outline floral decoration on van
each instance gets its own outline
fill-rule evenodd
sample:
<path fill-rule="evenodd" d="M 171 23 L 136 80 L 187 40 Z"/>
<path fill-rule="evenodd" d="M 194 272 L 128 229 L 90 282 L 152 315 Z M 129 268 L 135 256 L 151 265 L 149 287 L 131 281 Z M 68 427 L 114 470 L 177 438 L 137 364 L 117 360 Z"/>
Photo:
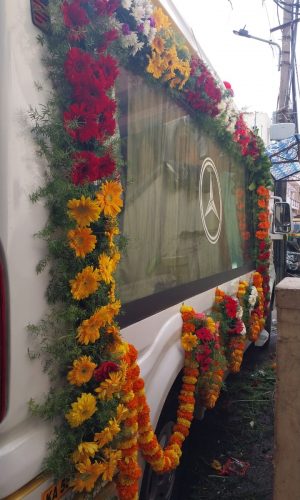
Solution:
<path fill-rule="evenodd" d="M 212 319 L 184 306 L 182 345 L 184 349 L 183 381 L 174 431 L 165 449 L 161 448 L 151 426 L 149 410 L 139 369 L 136 349 L 122 340 L 117 317 L 121 310 L 115 274 L 122 253 L 123 243 L 117 220 L 123 206 L 123 195 L 120 177 L 123 161 L 121 157 L 117 120 L 118 108 L 115 91 L 115 84 L 121 64 L 147 78 L 150 83 L 162 86 L 235 158 L 242 160 L 248 172 L 249 184 L 258 197 L 255 208 L 258 244 L 257 261 L 263 268 L 263 279 L 258 272 L 253 281 L 259 297 L 250 317 L 250 328 L 254 333 L 261 329 L 267 309 L 268 242 L 266 232 L 267 188 L 270 184 L 269 164 L 260 141 L 246 126 L 242 118 L 228 103 L 228 92 L 216 80 L 204 61 L 196 56 L 192 56 L 165 13 L 147 0 L 52 0 L 49 4 L 52 28 L 46 39 L 39 36 L 40 44 L 47 42 L 46 64 L 54 90 L 46 106 L 30 113 L 34 121 L 33 133 L 41 156 L 48 161 L 46 184 L 32 196 L 33 201 L 44 200 L 49 212 L 48 224 L 38 234 L 48 243 L 48 254 L 38 265 L 39 272 L 50 262 L 50 278 L 47 294 L 50 310 L 49 315 L 37 326 L 31 326 L 32 332 L 41 337 L 41 352 L 45 355 L 45 370 L 49 371 L 52 387 L 43 405 L 30 402 L 33 413 L 58 422 L 44 467 L 56 478 L 69 477 L 75 492 L 92 492 L 97 485 L 116 477 L 119 499 L 138 499 L 138 479 L 141 473 L 138 463 L 138 449 L 156 472 L 168 471 L 178 466 L 183 441 L 188 434 L 194 412 L 195 394 L 198 389 L 202 403 L 211 408 L 217 399 L 222 384 L 224 361 L 217 325 Z M 227 297 L 222 304 L 227 335 L 240 340 L 243 335 L 237 302 Z"/>
<path fill-rule="evenodd" d="M 183 321 L 181 343 L 183 348 L 186 352 L 190 352 L 192 356 L 199 364 L 199 378 L 197 384 L 197 392 L 199 401 L 205 408 L 213 408 L 217 400 L 222 386 L 224 373 L 226 366 L 226 361 L 220 339 L 219 334 L 219 324 L 214 321 L 212 317 L 208 316 L 203 313 L 196 313 L 192 307 L 183 305 L 181 308 L 181 313 Z"/>
<path fill-rule="evenodd" d="M 215 302 L 213 308 L 213 316 L 220 324 L 220 331 L 221 341 L 224 346 L 229 370 L 234 373 L 239 372 L 242 361 L 245 348 L 246 338 L 246 328 L 243 319 L 244 311 L 236 297 L 232 297 L 226 294 L 221 289 L 217 288 L 215 294 Z"/>

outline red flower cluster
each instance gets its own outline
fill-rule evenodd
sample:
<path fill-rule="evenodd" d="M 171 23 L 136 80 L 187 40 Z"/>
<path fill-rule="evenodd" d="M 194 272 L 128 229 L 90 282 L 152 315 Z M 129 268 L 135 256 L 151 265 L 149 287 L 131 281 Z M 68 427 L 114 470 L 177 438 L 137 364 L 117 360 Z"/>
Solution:
<path fill-rule="evenodd" d="M 109 176 L 114 172 L 115 167 L 115 163 L 108 154 L 102 157 L 97 157 L 94 153 L 87 151 L 80 151 L 82 152 L 75 153 L 73 157 L 73 162 L 71 176 L 73 183 L 76 185 L 82 184 L 86 182 L 93 182 L 101 178 Z"/>
<path fill-rule="evenodd" d="M 192 108 L 213 117 L 219 114 L 218 104 L 221 102 L 222 96 L 222 92 L 215 80 L 202 61 L 196 57 L 193 56 L 191 60 L 191 76 L 186 85 L 185 97 Z"/>
<path fill-rule="evenodd" d="M 109 43 L 117 37 L 114 29 L 104 34 L 103 43 L 95 56 L 76 46 L 71 47 L 67 54 L 64 65 L 65 75 L 72 88 L 72 97 L 73 101 L 63 115 L 65 129 L 72 139 L 77 142 L 82 150 L 74 154 L 71 175 L 72 181 L 77 185 L 86 182 L 93 182 L 102 178 L 112 175 L 115 169 L 115 162 L 109 155 L 99 158 L 91 151 L 91 147 L 95 141 L 102 144 L 114 134 L 116 125 L 115 116 L 116 102 L 108 95 L 118 75 L 117 61 L 110 55 L 104 53 Z M 100 11 L 104 15 L 111 15 L 120 3 L 103 0 L 74 0 L 69 3 L 65 1 L 62 8 L 65 25 L 71 32 L 82 28 L 90 23 L 89 14 L 97 15 Z"/>
<path fill-rule="evenodd" d="M 212 351 L 207 343 L 203 343 L 197 348 L 196 359 L 200 366 L 200 371 L 203 373 L 207 372 L 210 368 L 212 364 L 213 360 L 210 356 L 212 353 Z"/>
<path fill-rule="evenodd" d="M 234 299 L 231 297 L 227 295 L 225 295 L 224 299 L 224 303 L 227 316 L 230 318 L 236 318 L 238 302 Z"/>
<path fill-rule="evenodd" d="M 243 118 L 243 114 L 240 114 L 236 122 L 235 127 L 235 131 L 233 135 L 233 140 L 239 144 L 241 148 L 242 155 L 245 156 L 249 155 L 254 159 L 259 156 L 259 150 L 257 144 L 256 138 L 254 134 L 248 127 Z"/>

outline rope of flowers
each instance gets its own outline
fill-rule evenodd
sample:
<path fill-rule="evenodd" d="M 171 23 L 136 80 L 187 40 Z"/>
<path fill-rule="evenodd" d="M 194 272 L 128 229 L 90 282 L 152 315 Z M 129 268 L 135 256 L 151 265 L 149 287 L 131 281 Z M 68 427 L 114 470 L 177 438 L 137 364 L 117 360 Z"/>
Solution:
<path fill-rule="evenodd" d="M 213 307 L 213 316 L 220 324 L 220 333 L 223 346 L 224 344 L 225 353 L 228 364 L 228 369 L 233 373 L 237 373 L 240 369 L 245 348 L 246 336 L 246 328 L 244 322 L 242 321 L 243 315 L 243 309 L 239 304 L 238 299 L 225 294 L 226 293 L 217 287 L 215 294 L 215 301 Z"/>
<path fill-rule="evenodd" d="M 258 171 L 266 186 L 269 181 L 266 165 L 255 149 L 256 139 L 237 114 L 228 107 L 222 111 L 222 99 L 229 96 L 220 87 L 202 61 L 192 56 L 184 45 L 179 45 L 167 16 L 146 0 L 54 0 L 50 2 L 52 32 L 47 36 L 48 48 L 47 65 L 56 93 L 42 112 L 32 114 L 36 124 L 34 131 L 40 152 L 48 160 L 51 173 L 46 186 L 33 196 L 34 201 L 44 197 L 50 212 L 49 222 L 41 234 L 48 242 L 49 258 L 53 264 L 47 295 L 52 308 L 50 317 L 37 328 L 43 336 L 43 350 L 51 357 L 50 370 L 55 365 L 60 383 L 51 390 L 44 405 L 31 404 L 32 410 L 46 418 L 66 416 L 56 430 L 56 437 L 52 443 L 47 467 L 56 477 L 71 476 L 74 491 L 91 492 L 99 481 L 110 481 L 116 474 L 120 498 L 136 498 L 139 469 L 137 463 L 138 447 L 156 471 L 163 472 L 176 466 L 193 417 L 195 390 L 206 407 L 213 407 L 220 391 L 224 367 L 217 326 L 213 320 L 188 309 L 182 309 L 184 329 L 194 327 L 194 331 L 184 331 L 182 341 L 185 352 L 183 383 L 180 395 L 177 422 L 167 447 L 162 451 L 151 427 L 148 407 L 136 360 L 136 350 L 122 340 L 116 318 L 122 306 L 116 295 L 115 273 L 120 257 L 120 236 L 117 218 L 123 206 L 122 191 L 118 170 L 122 165 L 116 119 L 115 81 L 118 75 L 118 61 L 122 58 L 127 67 L 137 69 L 151 80 L 160 82 L 179 101 L 192 110 L 199 123 L 206 123 L 229 152 L 238 158 L 244 157 L 253 179 Z M 261 313 L 263 295 L 259 305 Z M 231 135 L 232 126 L 236 133 Z"/>
<path fill-rule="evenodd" d="M 224 373 L 226 366 L 226 361 L 220 341 L 219 332 L 219 324 L 214 321 L 211 317 L 201 313 L 196 313 L 192 307 L 188 306 L 182 306 L 181 310 L 183 323 L 182 331 L 183 333 L 181 342 L 184 349 L 192 352 L 194 358 L 199 364 L 200 377 L 197 383 L 197 392 L 199 403 L 206 408 L 213 408 L 218 398 L 223 383 Z"/>

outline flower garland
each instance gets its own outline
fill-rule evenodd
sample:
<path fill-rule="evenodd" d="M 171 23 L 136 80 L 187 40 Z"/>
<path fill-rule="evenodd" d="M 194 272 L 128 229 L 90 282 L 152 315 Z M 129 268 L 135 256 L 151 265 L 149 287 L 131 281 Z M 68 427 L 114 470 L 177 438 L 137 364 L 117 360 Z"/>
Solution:
<path fill-rule="evenodd" d="M 190 308 L 182 307 L 183 327 L 182 345 L 185 351 L 184 372 L 176 424 L 171 438 L 164 451 L 159 444 L 150 423 L 150 416 L 134 348 L 122 340 L 116 318 L 122 308 L 116 292 L 115 272 L 121 256 L 118 217 L 123 207 L 122 188 L 119 178 L 119 170 L 122 165 L 116 116 L 115 82 L 118 75 L 119 60 L 125 55 L 124 63 L 137 68 L 155 81 L 159 81 L 201 121 L 205 118 L 221 144 L 237 158 L 245 157 L 251 180 L 255 185 L 259 176 L 257 195 L 258 230 L 256 235 L 265 246 L 260 245 L 257 260 L 264 266 L 262 281 L 258 274 L 254 279 L 259 298 L 250 320 L 253 332 L 264 322 L 263 315 L 267 309 L 267 240 L 264 214 L 267 210 L 267 189 L 269 174 L 259 141 L 246 127 L 242 119 L 227 107 L 228 115 L 222 110 L 222 99 L 228 100 L 228 93 L 219 86 L 203 61 L 191 55 L 175 33 L 167 16 L 147 0 L 54 0 L 50 3 L 52 32 L 47 36 L 49 54 L 46 62 L 56 93 L 41 114 L 33 114 L 36 124 L 34 130 L 40 153 L 49 161 L 50 173 L 48 184 L 34 195 L 33 199 L 45 198 L 50 212 L 49 222 L 40 235 L 47 240 L 52 267 L 47 296 L 52 308 L 47 331 L 46 320 L 40 327 L 43 337 L 43 348 L 52 359 L 47 365 L 51 371 L 56 364 L 59 378 L 66 380 L 61 390 L 51 390 L 44 405 L 30 405 L 33 411 L 49 418 L 66 416 L 57 428 L 47 465 L 56 477 L 69 476 L 75 492 L 91 492 L 97 483 L 111 480 L 116 476 L 119 498 L 137 499 L 140 471 L 137 460 L 138 448 L 156 472 L 164 472 L 178 466 L 183 441 L 188 434 L 194 411 L 196 391 L 205 407 L 213 407 L 220 391 L 225 366 L 217 325 L 212 318 L 196 313 Z M 223 305 L 231 318 L 225 334 L 240 342 L 243 336 L 237 303 L 226 296 Z M 226 343 L 225 349 L 232 353 L 231 366 L 234 372 L 239 362 L 238 345 Z M 234 134 L 227 132 L 233 123 Z"/>
<path fill-rule="evenodd" d="M 269 274 L 269 267 L 271 243 L 269 232 L 270 226 L 269 204 L 270 194 L 268 189 L 261 184 L 256 190 L 258 211 L 257 212 L 257 229 L 255 234 L 258 242 L 257 249 L 257 270 L 262 276 L 262 285 L 264 296 L 264 307 L 263 311 L 265 319 L 267 316 L 269 311 L 270 293 L 270 288 L 269 283 L 270 279 Z"/>
<path fill-rule="evenodd" d="M 220 331 L 222 342 L 225 348 L 225 353 L 228 364 L 228 369 L 234 373 L 239 372 L 242 361 L 245 348 L 246 334 L 246 328 L 244 322 L 242 321 L 243 315 L 243 309 L 239 304 L 238 299 L 231 297 L 217 287 L 215 294 L 215 302 L 213 308 L 213 315 L 220 323 Z"/>
<path fill-rule="evenodd" d="M 197 385 L 198 397 L 201 404 L 207 408 L 213 408 L 218 397 L 222 386 L 226 362 L 220 342 L 219 333 L 219 324 L 214 322 L 212 318 L 202 313 L 196 313 L 192 307 L 188 306 L 182 306 L 181 311 L 183 323 L 181 343 L 184 350 L 191 353 L 192 357 L 198 362 L 200 375 Z"/>

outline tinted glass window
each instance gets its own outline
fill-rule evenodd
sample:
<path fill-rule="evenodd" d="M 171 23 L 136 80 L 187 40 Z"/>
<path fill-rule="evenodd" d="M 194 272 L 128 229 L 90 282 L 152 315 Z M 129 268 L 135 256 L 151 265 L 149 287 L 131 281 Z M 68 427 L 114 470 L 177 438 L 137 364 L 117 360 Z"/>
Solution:
<path fill-rule="evenodd" d="M 250 235 L 246 220 L 245 168 L 233 161 L 195 124 L 186 111 L 169 98 L 160 90 L 151 88 L 140 78 L 124 73 L 120 78 L 118 91 L 121 102 L 120 129 L 126 165 L 124 182 L 126 186 L 124 210 L 121 223 L 123 232 L 129 241 L 120 266 L 119 275 L 121 298 L 125 303 L 242 266 L 250 261 L 249 251 Z"/>

